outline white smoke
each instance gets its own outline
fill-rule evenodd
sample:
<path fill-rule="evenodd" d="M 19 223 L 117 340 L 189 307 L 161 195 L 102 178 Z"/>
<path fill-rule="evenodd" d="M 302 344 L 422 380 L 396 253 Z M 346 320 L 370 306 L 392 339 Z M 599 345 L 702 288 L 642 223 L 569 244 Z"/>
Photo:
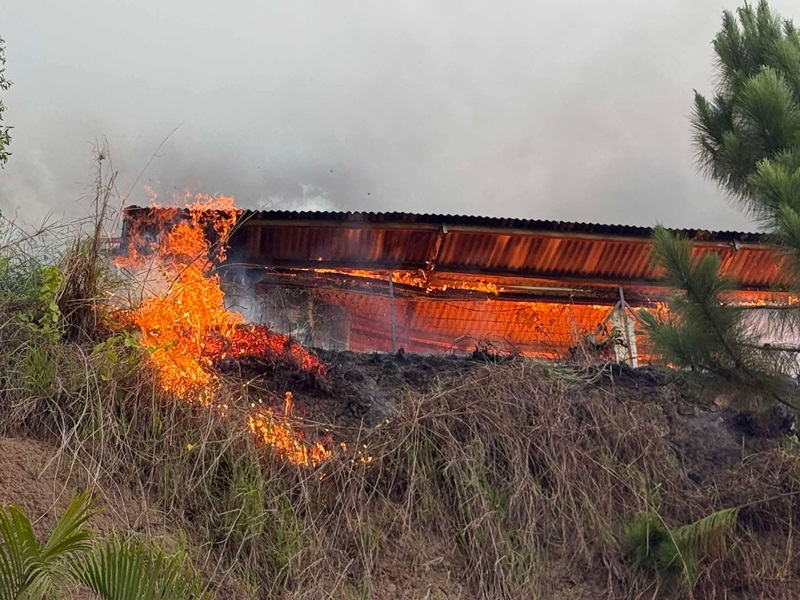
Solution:
<path fill-rule="evenodd" d="M 336 211 L 337 207 L 325 190 L 313 184 L 301 184 L 301 195 L 274 195 L 270 196 L 265 204 L 265 209 L 295 211 Z"/>

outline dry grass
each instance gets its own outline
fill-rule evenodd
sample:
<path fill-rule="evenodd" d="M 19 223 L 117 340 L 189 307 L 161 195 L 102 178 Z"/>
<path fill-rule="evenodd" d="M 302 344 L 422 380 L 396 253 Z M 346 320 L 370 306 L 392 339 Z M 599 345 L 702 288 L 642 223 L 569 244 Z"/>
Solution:
<path fill-rule="evenodd" d="M 438 553 L 419 560 L 443 559 L 465 590 L 463 597 L 494 598 L 554 597 L 571 580 L 589 581 L 597 597 L 624 598 L 690 595 L 685 588 L 632 568 L 620 549 L 619 532 L 636 515 L 655 507 L 670 526 L 684 525 L 720 508 L 744 505 L 734 550 L 703 563 L 694 598 L 722 598 L 736 587 L 756 597 L 790 598 L 797 582 L 792 535 L 799 453 L 793 447 L 755 456 L 701 489 L 688 480 L 666 437 L 665 415 L 654 402 L 620 402 L 608 384 L 522 360 L 478 369 L 457 387 L 407 399 L 392 422 L 372 431 L 335 430 L 336 438 L 367 445 L 373 461 L 364 465 L 339 456 L 315 471 L 287 465 L 255 445 L 235 405 L 225 419 L 214 411 L 165 398 L 133 348 L 109 365 L 108 358 L 19 327 L 9 320 L 2 326 L 4 390 L 0 421 L 6 430 L 56 440 L 61 450 L 58 460 L 84 485 L 108 493 L 143 497 L 149 517 L 131 521 L 132 528 L 156 521 L 187 530 L 198 566 L 223 589 L 220 597 L 313 598 L 381 597 L 385 561 L 398 551 L 408 556 L 436 545 Z M 219 391 L 227 401 L 248 389 L 232 380 Z M 239 406 L 247 406 L 251 398 L 239 397 Z"/>
<path fill-rule="evenodd" d="M 290 466 L 256 445 L 246 428 L 244 410 L 253 399 L 249 388 L 233 378 L 219 387 L 219 400 L 231 406 L 227 416 L 165 396 L 147 367 L 145 352 L 118 336 L 97 347 L 95 342 L 108 336 L 97 325 L 97 301 L 108 282 L 95 228 L 86 238 L 37 255 L 35 240 L 8 237 L 0 298 L 0 432 L 52 440 L 59 448 L 56 459 L 80 484 L 110 496 L 132 494 L 140 499 L 147 517 L 123 516 L 131 528 L 145 533 L 152 522 L 184 530 L 196 565 L 220 588 L 220 598 L 397 598 L 387 584 L 418 585 L 386 570 L 393 560 L 442 585 L 412 588 L 436 597 L 503 598 L 566 598 L 571 585 L 582 585 L 589 597 L 797 598 L 799 580 L 794 558 L 794 515 L 800 460 L 797 444 L 754 455 L 701 487 L 689 480 L 667 436 L 669 425 L 665 409 L 645 391 L 623 402 L 602 373 L 588 373 L 521 360 L 478 368 L 458 385 L 423 395 L 410 394 L 390 422 L 372 430 L 333 429 L 334 438 L 355 447 L 366 445 L 372 461 L 364 464 L 341 454 L 316 470 Z M 620 531 L 639 514 L 654 510 L 669 528 L 684 526 L 722 508 L 742 507 L 733 547 L 702 560 L 694 588 L 633 568 L 620 548 Z M 51 328 L 41 326 L 50 308 L 39 267 L 49 260 L 60 266 L 63 277 L 57 287 L 58 322 Z M 99 188 L 97 219 L 104 220 L 110 186 Z"/>

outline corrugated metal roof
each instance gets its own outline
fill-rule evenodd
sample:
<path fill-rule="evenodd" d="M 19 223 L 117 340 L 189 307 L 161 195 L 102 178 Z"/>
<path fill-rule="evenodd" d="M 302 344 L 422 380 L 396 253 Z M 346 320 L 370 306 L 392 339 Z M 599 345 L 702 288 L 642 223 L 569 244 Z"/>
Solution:
<path fill-rule="evenodd" d="M 607 224 L 545 220 L 439 214 L 392 212 L 308 211 L 244 211 L 243 220 L 253 219 L 272 221 L 309 221 L 360 224 L 387 224 L 471 226 L 504 229 L 521 229 L 544 232 L 576 233 L 648 238 L 652 235 L 653 228 L 619 224 Z M 700 241 L 718 241 L 763 242 L 766 234 L 756 232 L 716 231 L 697 229 L 673 229 L 692 239 Z"/>
<path fill-rule="evenodd" d="M 624 285 L 630 287 L 659 284 L 660 274 L 651 257 L 651 228 L 633 226 L 468 216 L 400 213 L 340 212 L 244 211 L 231 241 L 229 261 L 253 267 L 320 268 L 377 270 L 427 270 L 431 277 L 447 274 L 463 277 L 515 277 L 534 281 L 577 282 L 584 286 Z M 676 230 L 694 241 L 696 253 L 714 252 L 722 258 L 724 273 L 736 280 L 743 289 L 759 290 L 781 285 L 781 258 L 763 233 L 695 230 Z M 151 210 L 132 207 L 126 210 L 126 218 L 133 220 Z"/>

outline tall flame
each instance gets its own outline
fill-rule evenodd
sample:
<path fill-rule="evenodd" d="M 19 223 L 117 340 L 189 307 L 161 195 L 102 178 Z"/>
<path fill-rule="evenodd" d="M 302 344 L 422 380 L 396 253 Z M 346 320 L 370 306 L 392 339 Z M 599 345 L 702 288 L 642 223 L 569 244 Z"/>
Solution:
<path fill-rule="evenodd" d="M 212 273 L 215 260 L 225 260 L 228 241 L 241 211 L 235 208 L 233 197 L 196 195 L 187 210 L 165 209 L 150 212 L 128 232 L 128 255 L 117 260 L 117 265 L 132 269 L 147 269 L 150 275 L 155 274 L 160 285 L 150 286 L 145 296 L 130 314 L 130 319 L 141 330 L 141 343 L 145 347 L 163 389 L 187 401 L 210 404 L 218 379 L 213 368 L 214 362 L 220 358 L 259 355 L 280 359 L 308 371 L 324 372 L 324 367 L 314 355 L 285 336 L 258 326 L 246 326 L 242 314 L 226 309 L 218 275 Z M 293 424 L 291 410 L 278 419 L 270 409 L 258 409 L 247 416 L 248 427 L 258 440 L 293 464 L 314 466 L 330 458 L 331 454 L 321 443 L 310 444 L 305 441 L 303 432 Z M 154 226 L 160 235 L 147 237 L 144 229 Z M 212 246 L 206 234 L 212 228 L 218 241 Z M 292 402 L 289 394 L 286 405 Z"/>
<path fill-rule="evenodd" d="M 156 249 L 152 265 L 166 284 L 166 290 L 145 298 L 133 312 L 132 319 L 141 331 L 141 344 L 150 351 L 150 358 L 158 373 L 160 384 L 165 390 L 183 398 L 205 400 L 215 379 L 210 369 L 210 359 L 204 351 L 205 341 L 212 332 L 230 338 L 238 325 L 244 322 L 241 314 L 226 310 L 218 276 L 209 273 L 213 265 L 212 258 L 224 259 L 226 244 L 239 213 L 230 197 L 216 197 L 198 196 L 188 211 L 188 218 L 170 227 L 159 242 L 154 242 Z M 212 250 L 204 229 L 212 225 L 220 240 Z M 141 262 L 144 257 L 129 254 L 126 265 L 131 266 L 130 260 Z M 178 214 L 168 210 L 165 218 Z M 138 244 L 131 243 L 134 253 Z"/>

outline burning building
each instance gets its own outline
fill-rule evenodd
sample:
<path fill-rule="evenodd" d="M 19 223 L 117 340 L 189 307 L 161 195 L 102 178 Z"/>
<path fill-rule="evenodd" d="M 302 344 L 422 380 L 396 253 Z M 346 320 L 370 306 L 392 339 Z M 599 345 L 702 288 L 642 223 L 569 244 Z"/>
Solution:
<path fill-rule="evenodd" d="M 549 221 L 399 213 L 241 211 L 228 239 L 227 257 L 214 266 L 226 289 L 227 304 L 253 321 L 260 321 L 311 346 L 359 351 L 468 352 L 480 349 L 553 357 L 584 352 L 605 352 L 634 364 L 647 357 L 647 346 L 639 331 L 635 310 L 644 307 L 660 311 L 668 292 L 651 257 L 650 228 Z M 723 273 L 738 283 L 732 302 L 761 304 L 773 302 L 781 283 L 781 257 L 761 234 L 720 231 L 688 230 L 681 232 L 695 243 L 695 253 L 716 253 L 721 257 Z M 123 245 L 154 235 L 159 211 L 168 211 L 173 220 L 187 214 L 171 209 L 130 207 L 125 212 Z"/>

